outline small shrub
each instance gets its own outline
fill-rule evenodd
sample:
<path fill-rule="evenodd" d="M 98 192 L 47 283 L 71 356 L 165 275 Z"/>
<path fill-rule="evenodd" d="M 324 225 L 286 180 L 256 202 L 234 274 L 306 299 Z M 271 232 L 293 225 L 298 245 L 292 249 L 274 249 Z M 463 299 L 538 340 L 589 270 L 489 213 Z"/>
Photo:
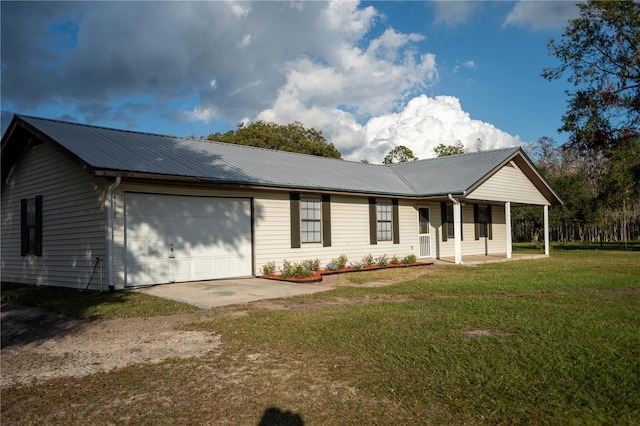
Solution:
<path fill-rule="evenodd" d="M 320 269 L 319 268 L 320 264 L 318 259 L 312 259 L 308 260 L 304 260 L 302 264 L 304 268 L 311 272 L 315 272 Z"/>
<path fill-rule="evenodd" d="M 284 279 L 285 279 L 289 278 L 293 276 L 294 269 L 294 265 L 290 262 L 286 260 L 283 260 L 283 265 L 281 269 L 281 273 L 280 277 Z"/>
<path fill-rule="evenodd" d="M 263 265 L 262 270 L 262 275 L 265 276 L 270 276 L 275 274 L 276 268 L 276 264 L 274 260 Z"/>
<path fill-rule="evenodd" d="M 402 261 L 402 263 L 407 264 L 407 265 L 415 263 L 417 259 L 415 255 L 414 254 L 410 254 L 410 255 L 405 256 Z"/>
<path fill-rule="evenodd" d="M 326 266 L 326 269 L 334 271 L 340 269 L 345 268 L 348 262 L 348 259 L 346 255 L 342 254 L 337 258 L 332 259 Z"/>
<path fill-rule="evenodd" d="M 360 270 L 362 268 L 363 264 L 364 263 L 360 262 L 356 261 L 357 262 L 350 262 L 350 267 L 354 269 L 355 270 Z"/>
<path fill-rule="evenodd" d="M 325 267 L 327 270 L 331 271 L 335 271 L 338 269 L 339 269 L 337 264 L 336 264 L 333 259 L 332 261 L 328 263 Z"/>
<path fill-rule="evenodd" d="M 401 263 L 401 259 L 398 256 L 394 255 L 393 255 L 390 260 L 389 263 L 394 264 L 399 264 Z"/>
<path fill-rule="evenodd" d="M 362 261 L 363 267 L 368 267 L 374 265 L 374 259 L 372 255 L 370 254 L 363 256 Z"/>
<path fill-rule="evenodd" d="M 305 278 L 309 277 L 313 275 L 313 272 L 305 267 L 303 264 L 295 264 L 293 268 L 293 277 L 300 278 Z"/>
<path fill-rule="evenodd" d="M 293 278 L 291 277 L 300 278 L 306 278 L 312 276 L 314 271 L 311 267 L 315 266 L 316 260 L 305 261 L 301 263 L 292 263 L 284 259 L 283 266 L 281 272 L 280 278 L 284 279 Z M 319 260 L 318 265 L 319 267 Z"/>
<path fill-rule="evenodd" d="M 340 269 L 346 267 L 346 266 L 348 262 L 348 258 L 346 255 L 342 254 L 336 259 L 335 259 L 331 261 L 337 264 L 339 270 Z"/>
<path fill-rule="evenodd" d="M 388 263 L 388 259 L 386 256 L 386 254 L 383 255 L 377 258 L 376 259 L 375 261 L 377 266 L 381 266 L 382 267 L 387 265 Z"/>

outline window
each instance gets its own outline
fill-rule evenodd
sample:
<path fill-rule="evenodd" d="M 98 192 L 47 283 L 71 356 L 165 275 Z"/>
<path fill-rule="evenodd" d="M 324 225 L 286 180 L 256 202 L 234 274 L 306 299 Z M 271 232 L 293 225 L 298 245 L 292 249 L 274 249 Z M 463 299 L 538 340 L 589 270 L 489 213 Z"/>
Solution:
<path fill-rule="evenodd" d="M 490 205 L 474 205 L 475 238 L 477 240 L 481 238 L 485 238 L 492 239 L 492 213 Z"/>
<path fill-rule="evenodd" d="M 377 241 L 392 241 L 392 203 L 383 202 L 376 205 L 377 221 Z"/>
<path fill-rule="evenodd" d="M 391 200 L 391 202 L 387 201 L 378 202 L 377 199 L 373 197 L 369 199 L 369 228 L 370 244 L 375 245 L 380 241 L 392 241 L 393 244 L 400 244 L 399 219 L 399 201 L 396 199 Z"/>
<path fill-rule="evenodd" d="M 36 196 L 38 197 L 21 200 L 21 255 L 24 256 L 31 254 L 38 256 L 42 255 L 42 196 Z"/>
<path fill-rule="evenodd" d="M 455 239 L 454 218 L 454 205 L 451 203 L 441 202 L 441 213 L 442 235 L 442 241 L 445 242 L 449 239 Z M 458 225 L 460 228 L 460 234 L 461 240 L 464 240 L 463 231 L 463 215 L 462 206 L 460 206 L 461 212 L 460 218 L 460 222 Z"/>
<path fill-rule="evenodd" d="M 453 204 L 447 203 L 446 208 L 446 212 L 447 234 L 447 238 L 454 238 L 454 221 Z"/>
<path fill-rule="evenodd" d="M 478 219 L 479 225 L 479 237 L 483 238 L 484 237 L 488 237 L 488 229 L 487 225 L 488 219 L 488 206 L 484 205 L 485 206 L 479 206 L 479 221 Z"/>
<path fill-rule="evenodd" d="M 331 202 L 330 195 L 324 194 L 319 197 L 301 197 L 299 193 L 290 193 L 290 226 L 291 248 L 301 248 L 301 243 L 322 243 L 323 247 L 331 247 L 332 242 L 331 233 Z"/>
<path fill-rule="evenodd" d="M 319 198 L 301 197 L 300 203 L 301 215 L 301 227 L 302 243 L 312 243 L 321 242 L 321 199 Z"/>

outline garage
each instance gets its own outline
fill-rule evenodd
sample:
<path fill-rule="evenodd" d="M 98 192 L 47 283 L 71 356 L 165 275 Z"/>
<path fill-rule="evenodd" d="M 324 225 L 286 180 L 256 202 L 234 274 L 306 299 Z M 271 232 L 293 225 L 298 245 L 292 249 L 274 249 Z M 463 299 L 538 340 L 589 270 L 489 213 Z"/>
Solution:
<path fill-rule="evenodd" d="M 126 192 L 124 196 L 125 228 L 125 286 L 130 287 L 166 283 L 252 276 L 252 267 L 251 199 L 245 198 L 203 197 Z"/>

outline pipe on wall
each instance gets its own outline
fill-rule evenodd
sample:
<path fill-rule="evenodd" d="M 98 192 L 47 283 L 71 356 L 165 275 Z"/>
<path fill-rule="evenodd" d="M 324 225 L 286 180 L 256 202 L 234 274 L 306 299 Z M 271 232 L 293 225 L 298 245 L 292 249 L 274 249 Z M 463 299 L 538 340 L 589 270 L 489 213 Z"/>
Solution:
<path fill-rule="evenodd" d="M 112 197 L 113 191 L 121 182 L 121 178 L 119 175 L 113 184 L 110 185 L 106 192 L 106 197 L 105 204 L 106 202 L 107 225 L 106 233 L 107 241 L 107 279 L 109 291 L 114 291 L 114 285 L 113 278 L 114 272 L 113 249 L 113 204 Z"/>

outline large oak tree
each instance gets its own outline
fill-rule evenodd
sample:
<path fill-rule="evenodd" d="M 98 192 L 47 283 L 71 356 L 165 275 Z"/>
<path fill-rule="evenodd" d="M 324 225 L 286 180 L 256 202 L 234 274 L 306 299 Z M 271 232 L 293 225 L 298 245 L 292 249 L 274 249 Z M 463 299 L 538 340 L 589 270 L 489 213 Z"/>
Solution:
<path fill-rule="evenodd" d="M 237 125 L 237 129 L 228 131 L 224 133 L 215 133 L 208 136 L 208 140 L 263 148 L 333 158 L 341 158 L 341 154 L 333 144 L 327 142 L 321 132 L 312 128 L 305 128 L 299 121 L 285 125 L 259 120 L 246 125 L 241 123 Z"/>

